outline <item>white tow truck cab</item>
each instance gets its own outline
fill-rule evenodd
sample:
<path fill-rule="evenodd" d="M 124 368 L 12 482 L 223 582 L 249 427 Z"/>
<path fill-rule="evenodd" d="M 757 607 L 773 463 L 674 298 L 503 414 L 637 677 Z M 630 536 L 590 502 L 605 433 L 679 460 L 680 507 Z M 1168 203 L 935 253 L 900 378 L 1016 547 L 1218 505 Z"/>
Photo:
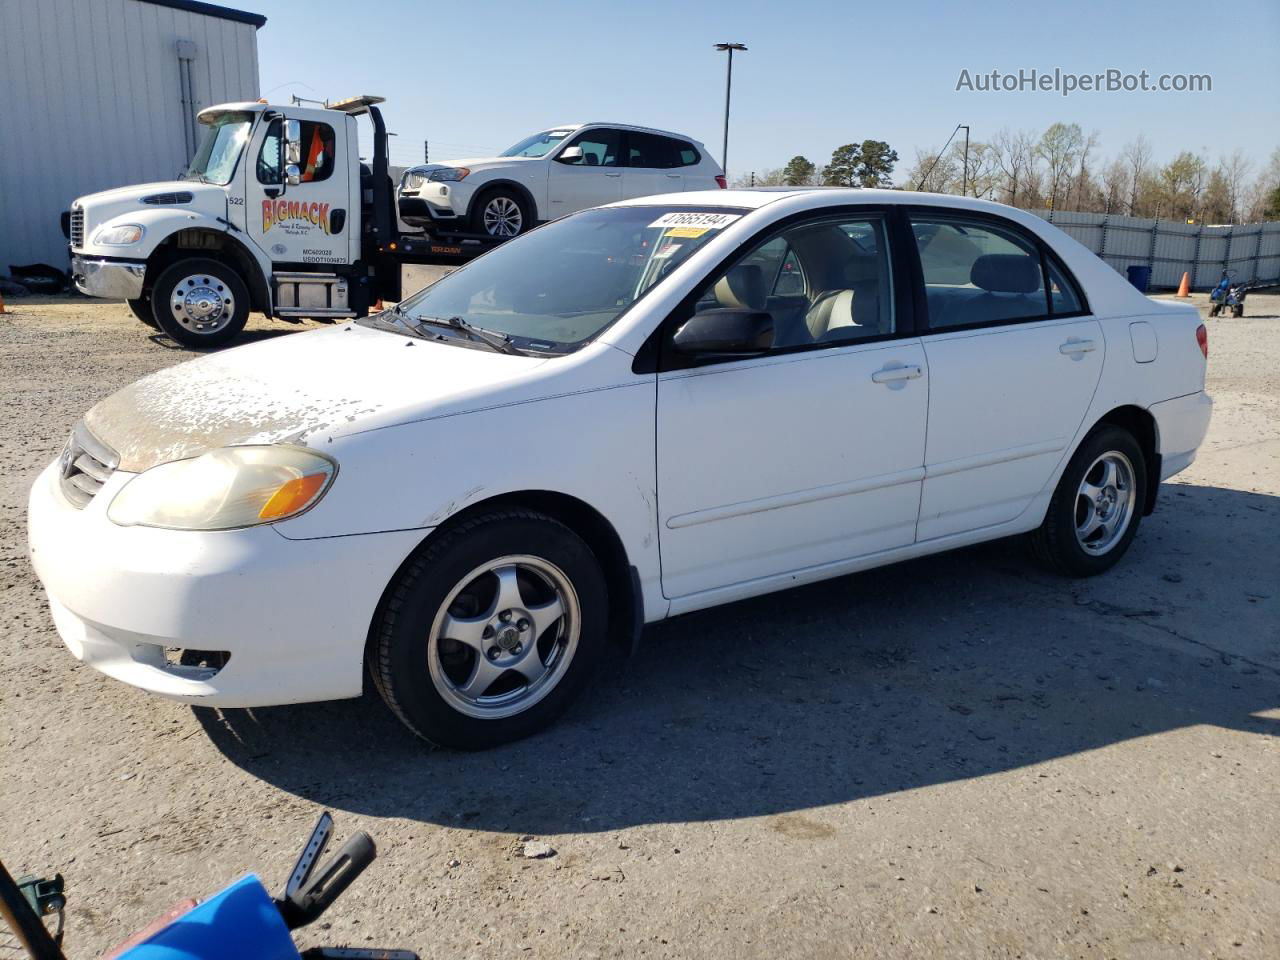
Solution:
<path fill-rule="evenodd" d="M 380 298 L 399 300 L 401 263 L 431 252 L 432 244 L 399 237 L 394 209 L 394 188 L 388 174 L 387 135 L 376 96 L 361 96 L 315 108 L 254 102 L 220 104 L 203 110 L 197 119 L 208 128 L 188 170 L 178 180 L 111 189 L 76 199 L 64 219 L 75 285 L 85 295 L 126 300 L 138 318 L 188 345 L 213 347 L 238 335 L 251 309 L 285 320 L 363 317 Z M 374 129 L 373 163 L 359 161 L 357 117 L 367 114 Z"/>

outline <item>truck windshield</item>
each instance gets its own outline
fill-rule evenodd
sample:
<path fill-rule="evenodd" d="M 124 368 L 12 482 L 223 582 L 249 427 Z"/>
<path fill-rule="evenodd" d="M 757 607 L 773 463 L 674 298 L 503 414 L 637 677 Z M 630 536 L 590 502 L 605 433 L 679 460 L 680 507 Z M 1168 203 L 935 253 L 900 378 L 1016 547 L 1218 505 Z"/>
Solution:
<path fill-rule="evenodd" d="M 410 328 L 422 323 L 449 326 L 451 318 L 460 318 L 487 331 L 506 336 L 520 349 L 569 353 L 599 333 L 725 227 L 747 212 L 739 209 L 656 205 L 592 209 L 555 221 L 500 246 L 402 302 L 397 314 Z"/>
<path fill-rule="evenodd" d="M 211 123 L 188 169 L 184 175 L 184 179 L 202 180 L 219 185 L 227 185 L 234 174 L 239 157 L 248 139 L 254 114 L 246 112 L 221 114 Z"/>
<path fill-rule="evenodd" d="M 505 157 L 542 157 L 571 132 L 567 130 L 551 130 L 528 137 L 509 148 L 499 155 Z"/>

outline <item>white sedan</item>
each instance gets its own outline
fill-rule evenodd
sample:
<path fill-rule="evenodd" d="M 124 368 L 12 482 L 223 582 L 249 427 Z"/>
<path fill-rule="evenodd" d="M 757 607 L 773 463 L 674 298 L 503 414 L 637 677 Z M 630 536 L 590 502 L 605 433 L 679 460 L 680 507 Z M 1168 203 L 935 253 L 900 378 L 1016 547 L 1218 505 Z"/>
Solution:
<path fill-rule="evenodd" d="M 574 699 L 611 645 L 630 647 L 645 622 L 1010 534 L 1028 534 L 1040 558 L 1068 576 L 1098 575 L 1121 559 L 1156 500 L 1159 482 L 1190 465 L 1207 429 L 1212 403 L 1204 391 L 1208 341 L 1195 309 L 1149 301 L 1085 248 L 1037 217 L 989 202 L 906 192 L 854 190 L 694 192 L 633 200 L 570 215 L 496 249 L 388 311 L 350 324 L 233 349 L 153 374 L 92 407 L 30 492 L 31 553 L 62 638 L 76 657 L 123 682 L 194 705 L 241 707 L 360 696 L 367 674 L 395 713 L 420 736 L 465 749 L 507 742 L 545 726 Z"/>

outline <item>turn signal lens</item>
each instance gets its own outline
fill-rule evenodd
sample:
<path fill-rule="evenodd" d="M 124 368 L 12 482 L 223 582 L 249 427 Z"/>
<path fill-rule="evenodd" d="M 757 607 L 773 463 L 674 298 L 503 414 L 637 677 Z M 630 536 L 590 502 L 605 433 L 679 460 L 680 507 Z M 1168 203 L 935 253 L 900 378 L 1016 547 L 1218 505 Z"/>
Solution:
<path fill-rule="evenodd" d="M 329 474 L 322 472 L 308 475 L 291 480 L 282 485 L 271 497 L 259 512 L 259 519 L 266 521 L 273 520 L 299 512 L 308 506 L 329 480 Z"/>
<path fill-rule="evenodd" d="M 1205 324 L 1200 324 L 1196 330 L 1196 340 L 1207 362 L 1209 353 L 1208 346 L 1207 330 Z"/>

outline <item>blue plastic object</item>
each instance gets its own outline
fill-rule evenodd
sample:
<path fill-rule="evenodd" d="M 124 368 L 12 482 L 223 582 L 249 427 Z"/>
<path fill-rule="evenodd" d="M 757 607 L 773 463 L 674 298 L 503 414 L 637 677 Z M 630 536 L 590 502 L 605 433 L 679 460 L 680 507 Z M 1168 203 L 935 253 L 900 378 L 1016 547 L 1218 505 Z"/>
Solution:
<path fill-rule="evenodd" d="M 255 875 L 250 874 L 201 903 L 140 944 L 121 955 L 121 960 L 299 960 L 299 955 L 288 929 L 269 893 Z"/>
<path fill-rule="evenodd" d="M 1141 292 L 1145 293 L 1148 291 L 1152 272 L 1151 267 L 1146 265 L 1131 265 L 1126 268 L 1128 281 Z"/>

